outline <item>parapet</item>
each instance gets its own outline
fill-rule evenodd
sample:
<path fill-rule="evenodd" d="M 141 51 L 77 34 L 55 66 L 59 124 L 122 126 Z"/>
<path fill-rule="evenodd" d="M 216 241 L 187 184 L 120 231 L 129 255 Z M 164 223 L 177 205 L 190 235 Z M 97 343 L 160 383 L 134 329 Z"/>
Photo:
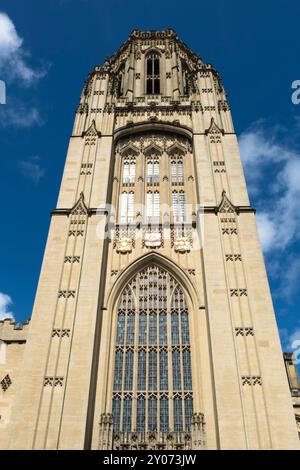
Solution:
<path fill-rule="evenodd" d="M 30 322 L 30 318 L 23 323 L 18 323 L 10 319 L 0 320 L 0 341 L 7 343 L 17 342 L 20 343 L 25 343 L 27 339 L 27 336 Z"/>

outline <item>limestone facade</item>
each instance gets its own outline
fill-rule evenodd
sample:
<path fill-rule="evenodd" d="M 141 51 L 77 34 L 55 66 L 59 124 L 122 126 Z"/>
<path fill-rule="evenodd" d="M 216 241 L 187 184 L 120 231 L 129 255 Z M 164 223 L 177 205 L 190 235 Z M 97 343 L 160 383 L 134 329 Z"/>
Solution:
<path fill-rule="evenodd" d="M 294 449 L 300 447 L 272 302 L 255 220 L 255 211 L 250 205 L 229 104 L 218 72 L 189 49 L 170 28 L 163 31 L 142 32 L 136 29 L 117 52 L 102 65 L 95 67 L 87 78 L 76 113 L 56 209 L 53 213 L 30 326 L 16 381 L 12 410 L 4 436 L 0 434 L 0 447 L 14 449 Z"/>

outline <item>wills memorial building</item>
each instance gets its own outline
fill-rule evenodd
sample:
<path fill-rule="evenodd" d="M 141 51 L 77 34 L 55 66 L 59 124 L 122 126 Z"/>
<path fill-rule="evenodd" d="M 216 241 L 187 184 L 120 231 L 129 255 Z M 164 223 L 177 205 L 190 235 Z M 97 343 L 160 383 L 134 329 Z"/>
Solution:
<path fill-rule="evenodd" d="M 299 444 L 294 414 L 263 257 L 258 237 L 254 210 L 250 205 L 230 109 L 219 74 L 212 65 L 206 64 L 183 43 L 172 29 L 143 32 L 135 30 L 115 54 L 93 69 L 86 80 L 76 113 L 56 208 L 53 212 L 31 322 L 19 328 L 8 320 L 1 322 L 0 369 L 0 448 L 8 449 L 297 449 Z"/>

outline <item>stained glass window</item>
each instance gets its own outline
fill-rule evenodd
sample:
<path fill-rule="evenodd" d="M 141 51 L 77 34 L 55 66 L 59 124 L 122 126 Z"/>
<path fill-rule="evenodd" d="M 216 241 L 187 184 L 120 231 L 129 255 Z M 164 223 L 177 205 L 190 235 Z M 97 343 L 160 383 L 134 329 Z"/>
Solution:
<path fill-rule="evenodd" d="M 115 342 L 116 347 L 114 366 L 113 399 L 114 430 L 126 432 L 134 431 L 173 432 L 189 431 L 193 408 L 190 341 L 189 332 L 189 313 L 183 290 L 176 280 L 165 270 L 155 265 L 150 265 L 131 279 L 121 293 L 117 318 Z"/>

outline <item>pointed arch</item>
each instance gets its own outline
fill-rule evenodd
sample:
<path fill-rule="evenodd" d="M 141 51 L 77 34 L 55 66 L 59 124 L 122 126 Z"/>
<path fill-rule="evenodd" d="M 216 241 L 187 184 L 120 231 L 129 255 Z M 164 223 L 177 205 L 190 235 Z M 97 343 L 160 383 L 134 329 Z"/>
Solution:
<path fill-rule="evenodd" d="M 121 149 L 120 150 L 120 154 L 123 156 L 129 156 L 133 155 L 134 156 L 138 156 L 139 154 L 139 149 L 135 145 L 130 142 Z"/>
<path fill-rule="evenodd" d="M 115 431 L 128 434 L 133 431 L 158 433 L 165 432 L 190 433 L 193 407 L 192 369 L 191 365 L 190 316 L 192 310 L 189 306 L 181 283 L 166 266 L 162 267 L 163 259 L 158 263 L 158 257 L 149 256 L 145 264 L 140 262 L 138 268 L 121 289 L 121 297 L 110 318 L 113 325 L 111 339 L 114 346 L 114 355 L 111 361 L 111 388 L 110 397 Z M 136 305 L 131 304 L 130 287 L 136 294 Z M 167 390 L 172 390 L 171 395 L 166 396 Z"/>
<path fill-rule="evenodd" d="M 170 146 L 167 150 L 168 155 L 173 156 L 174 154 L 177 155 L 185 155 L 187 151 L 187 149 L 181 144 L 177 142 L 176 142 Z"/>
<path fill-rule="evenodd" d="M 186 272 L 172 260 L 165 256 L 157 252 L 151 252 L 141 256 L 128 265 L 125 269 L 119 273 L 105 300 L 105 307 L 111 311 L 113 311 L 120 296 L 120 294 L 129 281 L 140 271 L 151 264 L 154 264 L 169 272 L 181 286 L 188 301 L 193 309 L 196 309 L 200 307 L 201 303 L 198 292 L 196 290 L 194 285 Z"/>
<path fill-rule="evenodd" d="M 163 151 L 163 149 L 158 145 L 154 142 L 151 142 L 144 150 L 144 154 L 147 156 L 154 154 L 157 155 L 161 155 Z"/>
<path fill-rule="evenodd" d="M 96 124 L 94 119 L 93 119 L 88 129 L 82 133 L 82 136 L 96 136 L 100 137 L 101 135 L 100 131 L 97 130 Z"/>

